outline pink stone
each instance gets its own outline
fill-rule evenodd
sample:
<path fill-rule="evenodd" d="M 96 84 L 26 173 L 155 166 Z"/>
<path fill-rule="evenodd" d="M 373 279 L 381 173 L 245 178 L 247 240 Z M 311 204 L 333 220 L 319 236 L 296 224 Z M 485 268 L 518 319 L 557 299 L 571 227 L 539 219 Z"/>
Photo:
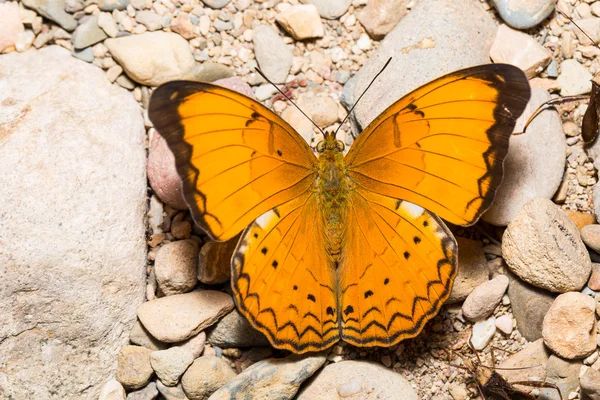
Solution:
<path fill-rule="evenodd" d="M 182 181 L 176 169 L 174 157 L 165 140 L 155 131 L 151 139 L 147 165 L 147 174 L 151 187 L 162 201 L 174 208 L 187 211 L 188 207 L 183 198 L 182 191 Z"/>
<path fill-rule="evenodd" d="M 15 42 L 20 33 L 24 32 L 24 27 L 20 17 L 18 3 L 16 2 L 9 2 L 5 3 L 0 3 L 0 52 L 10 47 L 15 45 Z"/>

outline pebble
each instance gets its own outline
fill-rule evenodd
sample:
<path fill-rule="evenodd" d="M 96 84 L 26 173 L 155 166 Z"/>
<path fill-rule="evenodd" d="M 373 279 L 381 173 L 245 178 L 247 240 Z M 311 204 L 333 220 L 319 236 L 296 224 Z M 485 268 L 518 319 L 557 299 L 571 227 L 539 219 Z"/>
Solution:
<path fill-rule="evenodd" d="M 156 31 L 162 29 L 163 17 L 152 11 L 143 10 L 141 11 L 137 11 L 135 16 L 135 20 L 139 23 L 143 25 L 150 31 Z"/>
<path fill-rule="evenodd" d="M 8 2 L 4 3 L 0 3 L 0 54 L 6 49 L 14 46 L 19 35 L 25 30 L 19 14 L 19 7 L 17 2 Z"/>
<path fill-rule="evenodd" d="M 199 334 L 183 342 L 177 344 L 176 346 L 184 349 L 192 353 L 194 359 L 199 357 L 203 352 L 206 341 L 206 332 L 200 332 Z"/>
<path fill-rule="evenodd" d="M 561 71 L 557 79 L 557 83 L 561 86 L 560 96 L 569 96 L 586 94 L 591 91 L 591 82 L 592 76 L 588 70 L 576 60 L 572 59 L 568 59 L 561 62 L 560 67 Z"/>
<path fill-rule="evenodd" d="M 166 296 L 188 292 L 196 287 L 197 279 L 197 268 L 199 248 L 198 244 L 191 240 L 181 240 L 169 243 L 161 247 L 156 254 L 155 265 L 154 265 L 157 282 L 159 288 Z"/>
<path fill-rule="evenodd" d="M 555 297 L 552 293 L 529 284 L 523 281 L 513 274 L 509 274 L 510 282 L 508 290 L 513 316 L 515 318 L 519 332 L 529 341 L 534 341 L 542 338 L 543 319 L 554 301 Z"/>
<path fill-rule="evenodd" d="M 226 6 L 230 1 L 231 0 L 202 0 L 203 3 L 209 7 L 213 8 L 214 9 L 220 9 Z"/>
<path fill-rule="evenodd" d="M 542 382 L 546 377 L 546 368 L 551 352 L 545 347 L 542 338 L 528 344 L 521 350 L 511 355 L 505 360 L 501 362 L 498 366 L 497 372 L 510 382 L 525 381 L 532 377 Z"/>
<path fill-rule="evenodd" d="M 173 347 L 166 350 L 153 351 L 150 356 L 150 361 L 153 369 L 156 373 L 161 382 L 168 386 L 174 386 L 178 383 L 180 378 L 186 370 L 194 361 L 194 356 L 191 351 L 182 347 Z"/>
<path fill-rule="evenodd" d="M 183 390 L 181 383 L 171 387 L 165 386 L 160 380 L 156 380 L 156 385 L 159 392 L 166 400 L 188 400 L 188 399 Z"/>
<path fill-rule="evenodd" d="M 223 348 L 235 348 L 261 346 L 270 346 L 268 339 L 260 332 L 253 328 L 247 320 L 235 309 L 216 323 L 214 327 L 207 332 L 207 342 L 215 346 Z"/>
<path fill-rule="evenodd" d="M 254 34 L 253 38 L 254 50 L 257 62 L 260 67 L 262 72 L 272 81 L 277 84 L 283 83 L 287 80 L 288 73 L 292 65 L 293 54 L 291 50 L 275 30 L 270 26 L 261 24 L 253 28 Z"/>
<path fill-rule="evenodd" d="M 586 283 L 591 272 L 591 262 L 588 252 L 580 238 L 578 229 L 565 213 L 549 200 L 538 197 L 527 203 L 508 226 L 502 238 L 502 249 L 504 258 L 511 271 L 530 284 L 550 291 L 562 293 L 570 291 L 580 291 Z"/>
<path fill-rule="evenodd" d="M 97 25 L 104 31 L 108 37 L 115 38 L 119 32 L 119 30 L 116 22 L 109 13 L 103 12 L 98 14 Z"/>
<path fill-rule="evenodd" d="M 202 246 L 198 259 L 198 272 L 197 277 L 200 282 L 211 285 L 216 284 L 222 284 L 230 280 L 231 274 L 231 258 L 239 240 L 239 236 L 224 242 L 209 241 Z"/>
<path fill-rule="evenodd" d="M 152 336 L 163 342 L 170 343 L 180 342 L 194 336 L 207 327 L 212 325 L 224 315 L 234 308 L 232 297 L 222 292 L 207 290 L 189 293 L 172 295 L 143 303 L 138 309 L 138 317 L 144 326 Z"/>
<path fill-rule="evenodd" d="M 126 400 L 126 394 L 125 390 L 121 384 L 115 379 L 110 379 L 101 387 L 98 399 L 101 400 Z"/>
<path fill-rule="evenodd" d="M 15 47 L 17 51 L 18 52 L 24 52 L 31 48 L 33 42 L 35 38 L 35 34 L 30 30 L 25 30 L 18 35 L 16 40 L 15 43 Z"/>
<path fill-rule="evenodd" d="M 511 137 L 509 150 L 504 162 L 504 178 L 497 192 L 493 204 L 483 217 L 485 221 L 494 225 L 505 226 L 514 219 L 525 204 L 535 197 L 551 198 L 561 184 L 565 163 L 566 144 L 560 117 L 554 109 L 546 109 L 536 117 L 527 129 L 526 134 Z M 533 88 L 531 98 L 524 112 L 518 120 L 515 128 L 516 132 L 522 131 L 525 123 L 538 106 L 551 98 L 545 89 Z"/>
<path fill-rule="evenodd" d="M 254 98 L 252 91 L 246 83 L 242 81 L 243 83 L 238 82 L 240 78 L 231 78 L 233 74 L 232 69 L 224 65 L 212 62 L 205 62 L 200 65 L 196 65 L 185 77 L 185 79 L 202 82 L 212 82 L 237 91 L 250 97 Z M 227 79 L 229 78 L 233 79 L 230 81 Z M 228 82 L 232 82 L 232 84 L 228 84 Z"/>
<path fill-rule="evenodd" d="M 163 202 L 176 209 L 181 210 L 187 210 L 188 206 L 185 202 L 181 188 L 182 182 L 175 166 L 175 159 L 167 143 L 161 135 L 155 131 L 150 140 L 149 152 L 147 163 L 147 174 L 150 185 L 156 194 Z"/>
<path fill-rule="evenodd" d="M 61 27 L 70 32 L 74 30 L 77 26 L 77 22 L 73 17 L 65 11 L 65 0 L 23 0 L 22 2 L 25 6 L 34 10 L 39 14 L 59 24 Z"/>
<path fill-rule="evenodd" d="M 91 47 L 88 47 L 81 50 L 76 50 L 78 49 L 73 48 L 72 53 L 73 56 L 78 59 L 90 63 L 94 61 L 94 56 L 93 51 Z"/>
<path fill-rule="evenodd" d="M 190 222 L 186 221 L 176 221 L 178 222 L 173 222 L 171 226 L 171 234 L 177 239 L 186 239 L 190 238 L 192 229 Z"/>
<path fill-rule="evenodd" d="M 584 226 L 581 230 L 581 237 L 584 243 L 590 248 L 600 254 L 600 225 L 596 224 L 592 224 L 594 225 L 590 225 Z"/>
<path fill-rule="evenodd" d="M 130 392 L 127 396 L 126 400 L 152 400 L 158 397 L 158 393 L 157 386 L 155 382 L 151 382 L 142 389 L 136 391 Z"/>
<path fill-rule="evenodd" d="M 295 107 L 289 106 L 282 112 L 281 117 L 293 127 L 302 137 L 308 144 L 311 144 L 314 133 L 314 126 L 308 118 L 301 112 Z"/>
<path fill-rule="evenodd" d="M 399 373 L 392 371 L 381 365 L 372 362 L 352 360 L 345 360 L 337 363 L 329 364 L 304 386 L 298 395 L 296 400 L 325 400 L 343 398 L 367 400 L 385 399 L 394 400 L 418 400 L 417 395 L 407 380 Z"/>
<path fill-rule="evenodd" d="M 479 4 L 470 0 L 419 0 L 407 15 L 402 18 L 393 31 L 389 33 L 379 47 L 355 76 L 353 85 L 348 81 L 341 96 L 352 103 L 360 95 L 378 73 L 388 58 L 393 55 L 392 61 L 366 93 L 354 110 L 355 119 L 358 127 L 364 127 L 375 118 L 391 104 L 413 89 L 445 74 L 458 69 L 489 62 L 489 47 L 493 40 L 496 29 L 495 22 Z M 370 1 L 365 9 L 371 5 L 388 3 L 386 1 Z M 456 46 L 457 42 L 463 45 Z"/>
<path fill-rule="evenodd" d="M 536 26 L 549 16 L 553 12 L 557 0 L 529 0 L 526 2 L 519 0 L 492 0 L 492 3 L 497 10 L 501 17 L 506 23 L 514 28 L 523 30 Z"/>
<path fill-rule="evenodd" d="M 311 117 L 312 120 L 319 126 L 323 128 L 327 127 L 339 121 L 338 112 L 338 107 L 335 101 L 331 97 L 326 94 L 315 94 L 312 90 L 299 95 L 297 103 L 300 108 Z M 309 120 L 305 117 L 306 120 Z"/>
<path fill-rule="evenodd" d="M 276 18 L 277 22 L 291 35 L 297 40 L 302 40 L 306 39 L 323 37 L 324 31 L 320 16 L 315 6 L 311 4 L 304 5 L 298 5 L 292 6 L 284 11 L 279 13 Z"/>
<path fill-rule="evenodd" d="M 600 400 L 600 372 L 592 368 L 588 368 L 579 381 L 581 389 L 581 392 L 585 394 L 591 400 Z"/>
<path fill-rule="evenodd" d="M 358 13 L 357 18 L 371 37 L 375 39 L 381 39 L 389 33 L 394 28 L 407 12 L 408 0 L 372 0 Z"/>
<path fill-rule="evenodd" d="M 102 11 L 125 10 L 130 3 L 130 1 L 128 0 L 98 0 L 98 6 Z"/>
<path fill-rule="evenodd" d="M 137 319 L 130 332 L 129 337 L 130 342 L 137 345 L 147 348 L 151 350 L 162 350 L 167 349 L 168 345 L 159 341 L 150 335 L 148 332 Z"/>
<path fill-rule="evenodd" d="M 116 61 L 122 66 L 129 77 L 140 84 L 150 86 L 157 86 L 163 83 L 181 78 L 193 68 L 195 64 L 188 42 L 180 36 L 174 33 L 159 31 L 108 39 L 104 43 Z"/>
<path fill-rule="evenodd" d="M 467 319 L 471 321 L 483 320 L 492 314 L 494 310 L 500 303 L 509 283 L 509 278 L 504 275 L 498 275 L 493 279 L 483 283 L 476 287 L 466 299 L 463 304 L 462 309 L 463 316 Z"/>
<path fill-rule="evenodd" d="M 501 331 L 502 333 L 506 335 L 510 335 L 512 333 L 513 329 L 513 319 L 511 315 L 509 314 L 504 314 L 496 319 L 495 324 L 497 329 Z"/>
<path fill-rule="evenodd" d="M 112 83 L 114 82 L 123 71 L 122 67 L 118 65 L 114 65 L 106 71 L 106 75 L 108 80 Z"/>
<path fill-rule="evenodd" d="M 600 38 L 600 18 L 588 18 L 578 19 L 576 22 L 580 29 L 573 25 L 571 30 L 574 32 L 578 40 L 582 46 L 587 46 L 594 45 L 594 47 Z M 589 39 L 593 39 L 593 41 Z"/>
<path fill-rule="evenodd" d="M 122 384 L 128 390 L 134 390 L 142 388 L 148 384 L 153 374 L 153 370 L 150 361 L 151 350 L 143 347 L 129 345 L 122 348 L 119 353 L 117 359 L 116 380 Z"/>
<path fill-rule="evenodd" d="M 183 38 L 188 39 L 192 39 L 196 37 L 194 30 L 195 25 L 191 21 L 189 15 L 182 13 L 172 20 L 170 25 L 170 29 L 174 32 L 180 34 Z"/>
<path fill-rule="evenodd" d="M 596 223 L 596 219 L 594 214 L 579 212 L 570 210 L 566 210 L 566 212 L 569 217 L 576 225 L 580 232 L 585 226 L 591 225 Z"/>
<path fill-rule="evenodd" d="M 569 398 L 571 392 L 578 390 L 579 382 L 579 373 L 582 365 L 581 360 L 565 360 L 553 354 L 549 358 L 547 365 L 547 376 L 546 381 L 554 384 L 560 388 L 563 398 Z M 559 396 L 555 388 L 542 388 L 540 391 L 540 398 L 545 399 L 559 400 Z"/>
<path fill-rule="evenodd" d="M 489 343 L 493 337 L 496 331 L 495 321 L 495 317 L 491 317 L 485 320 L 476 322 L 473 326 L 472 331 L 471 342 L 475 350 L 483 350 Z"/>
<path fill-rule="evenodd" d="M 498 27 L 495 39 L 490 50 L 490 58 L 496 63 L 506 63 L 514 65 L 522 69 L 530 80 L 541 72 L 551 61 L 552 54 L 529 35 L 510 28 L 507 25 L 503 24 Z"/>
<path fill-rule="evenodd" d="M 277 359 L 271 358 L 260 361 L 252 365 L 228 382 L 211 396 L 211 400 L 225 400 L 241 398 L 271 400 L 282 399 L 292 399 L 297 392 L 301 383 L 312 376 L 326 361 L 326 356 L 318 354 L 294 355 Z"/>
<path fill-rule="evenodd" d="M 546 315 L 543 325 L 543 336 L 544 342 L 555 354 L 567 359 L 575 359 L 589 356 L 596 348 L 597 324 L 595 318 L 595 303 L 593 298 L 582 293 L 570 292 L 558 296 Z"/>
<path fill-rule="evenodd" d="M 447 304 L 452 304 L 460 302 L 466 299 L 469 294 L 478 286 L 483 283 L 488 281 L 489 273 L 488 273 L 486 257 L 483 251 L 481 242 L 477 240 L 473 240 L 461 237 L 457 237 L 459 263 L 458 272 L 451 292 L 449 297 L 446 301 Z"/>
<path fill-rule="evenodd" d="M 302 3 L 309 4 L 313 4 L 317 9 L 319 14 L 322 18 L 329 19 L 337 19 L 346 13 L 352 2 L 351 0 L 301 0 Z"/>
<path fill-rule="evenodd" d="M 592 263 L 592 272 L 588 281 L 587 286 L 590 289 L 594 291 L 600 291 L 600 264 L 596 263 Z"/>
<path fill-rule="evenodd" d="M 190 400 L 207 400 L 216 391 L 228 382 L 236 377 L 236 373 L 228 364 L 224 359 L 213 356 L 202 356 L 194 361 L 184 374 L 181 380 L 183 391 Z"/>

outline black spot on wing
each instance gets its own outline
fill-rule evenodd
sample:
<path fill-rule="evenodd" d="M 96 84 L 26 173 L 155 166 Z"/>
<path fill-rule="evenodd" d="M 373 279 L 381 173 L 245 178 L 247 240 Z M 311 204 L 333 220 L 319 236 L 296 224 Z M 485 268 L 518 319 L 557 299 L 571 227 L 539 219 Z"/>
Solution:
<path fill-rule="evenodd" d="M 373 291 L 369 290 L 364 293 L 364 298 L 366 299 L 370 297 L 374 294 Z"/>
<path fill-rule="evenodd" d="M 353 306 L 349 305 L 345 308 L 344 313 L 346 316 L 354 312 Z"/>
<path fill-rule="evenodd" d="M 314 295 L 312 294 L 308 294 L 307 298 L 309 301 L 316 302 L 316 299 Z"/>

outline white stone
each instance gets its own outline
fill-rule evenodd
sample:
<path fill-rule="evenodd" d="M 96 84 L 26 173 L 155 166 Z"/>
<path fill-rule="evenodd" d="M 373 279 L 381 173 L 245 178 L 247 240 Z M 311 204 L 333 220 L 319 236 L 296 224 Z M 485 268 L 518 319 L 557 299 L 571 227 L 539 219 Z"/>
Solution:
<path fill-rule="evenodd" d="M 102 387 L 98 399 L 101 400 L 126 400 L 126 394 L 125 390 L 121 384 L 115 379 L 111 379 L 105 383 Z"/>
<path fill-rule="evenodd" d="M 323 37 L 324 33 L 324 29 L 317 9 L 314 5 L 310 4 L 306 5 L 298 5 L 292 6 L 288 9 L 278 14 L 276 20 L 282 25 L 284 29 L 296 39 L 301 40 L 311 38 Z"/>
<path fill-rule="evenodd" d="M 293 56 L 291 49 L 285 43 L 276 31 L 270 25 L 258 25 L 253 28 L 254 33 L 253 38 L 254 48 L 256 59 L 263 73 L 272 81 L 277 84 L 285 82 L 292 64 Z"/>
<path fill-rule="evenodd" d="M 591 92 L 591 82 L 592 76 L 587 68 L 586 68 L 577 61 L 573 59 L 566 59 L 560 65 L 561 71 L 557 79 L 557 83 L 561 86 L 561 96 L 568 96 L 585 94 Z"/>
<path fill-rule="evenodd" d="M 118 33 L 118 28 L 117 24 L 110 13 L 103 12 L 98 15 L 97 23 L 99 27 L 102 28 L 107 35 L 112 38 L 116 37 Z"/>
<path fill-rule="evenodd" d="M 505 314 L 497 318 L 495 322 L 496 328 L 506 335 L 510 335 L 512 333 L 513 327 L 513 319 L 511 315 L 509 314 Z"/>
<path fill-rule="evenodd" d="M 473 326 L 471 340 L 473 346 L 475 350 L 483 350 L 489 343 L 493 337 L 496 331 L 495 321 L 495 317 L 491 317 L 486 320 L 476 322 Z"/>
<path fill-rule="evenodd" d="M 550 52 L 529 35 L 513 29 L 502 23 L 498 28 L 494 42 L 490 51 L 490 58 L 496 63 L 506 63 L 514 65 L 522 69 L 526 74 L 529 79 L 533 78 L 549 64 L 552 56 Z"/>
<path fill-rule="evenodd" d="M 135 320 L 136 308 L 143 302 L 146 279 L 146 222 L 145 131 L 140 107 L 127 91 L 110 84 L 100 69 L 73 58 L 67 50 L 57 46 L 49 46 L 38 51 L 0 56 L 0 72 L 11 79 L 0 79 L 0 158 L 8 167 L 0 171 L 0 209 L 3 216 L 0 220 L 0 276 L 0 359 L 3 395 L 17 399 L 81 398 L 83 392 L 91 398 L 97 398 L 101 387 L 114 373 L 116 352 L 128 342 L 129 330 Z"/>

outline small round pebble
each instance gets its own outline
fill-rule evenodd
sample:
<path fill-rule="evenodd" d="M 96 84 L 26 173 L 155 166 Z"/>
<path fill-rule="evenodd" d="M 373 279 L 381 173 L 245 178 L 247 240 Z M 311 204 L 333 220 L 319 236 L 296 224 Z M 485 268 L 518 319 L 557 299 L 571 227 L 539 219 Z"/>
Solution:
<path fill-rule="evenodd" d="M 155 351 L 151 353 L 150 359 L 152 367 L 161 381 L 163 383 L 167 386 L 175 386 L 184 372 L 194 360 L 194 356 L 191 351 L 183 347 L 173 347 L 166 350 Z"/>
<path fill-rule="evenodd" d="M 190 291 L 196 286 L 197 280 L 197 267 L 199 248 L 198 244 L 191 240 L 180 240 L 163 245 L 156 254 L 155 265 L 155 273 L 159 289 L 166 295 L 180 294 Z"/>
<path fill-rule="evenodd" d="M 496 319 L 495 324 L 497 329 L 501 331 L 502 333 L 506 335 L 510 335 L 512 333 L 513 327 L 513 319 L 511 315 L 509 314 L 504 314 Z"/>
<path fill-rule="evenodd" d="M 182 377 L 182 387 L 187 397 L 191 400 L 206 400 L 213 393 L 237 375 L 224 359 L 212 356 L 204 356 L 195 360 Z"/>
<path fill-rule="evenodd" d="M 503 20 L 508 24 L 517 29 L 527 29 L 536 26 L 549 16 L 554 9 L 557 0 L 529 0 L 525 1 L 519 0 L 492 0 L 492 3 L 498 11 Z"/>
<path fill-rule="evenodd" d="M 481 284 L 468 296 L 463 304 L 462 309 L 464 317 L 471 321 L 476 321 L 484 319 L 491 315 L 500 302 L 509 284 L 509 279 L 504 275 L 498 275 L 493 279 Z"/>
<path fill-rule="evenodd" d="M 590 248 L 600 254 L 600 224 L 594 224 L 585 226 L 581 229 L 581 237 L 585 244 Z"/>
<path fill-rule="evenodd" d="M 152 367 L 150 363 L 150 355 L 152 351 L 144 347 L 128 345 L 122 348 L 118 355 L 117 362 L 116 378 L 127 390 L 134 390 L 142 388 L 148 384 L 153 373 Z"/>

